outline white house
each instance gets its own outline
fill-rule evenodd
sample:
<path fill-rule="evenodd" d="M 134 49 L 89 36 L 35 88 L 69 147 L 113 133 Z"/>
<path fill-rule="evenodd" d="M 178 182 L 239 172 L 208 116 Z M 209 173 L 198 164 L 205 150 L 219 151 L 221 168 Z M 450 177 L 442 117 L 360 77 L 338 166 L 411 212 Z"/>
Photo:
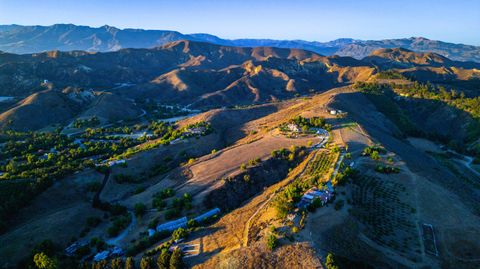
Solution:
<path fill-rule="evenodd" d="M 300 131 L 299 127 L 295 124 L 293 123 L 291 123 L 287 125 L 287 127 L 290 131 L 294 132 L 298 132 Z"/>

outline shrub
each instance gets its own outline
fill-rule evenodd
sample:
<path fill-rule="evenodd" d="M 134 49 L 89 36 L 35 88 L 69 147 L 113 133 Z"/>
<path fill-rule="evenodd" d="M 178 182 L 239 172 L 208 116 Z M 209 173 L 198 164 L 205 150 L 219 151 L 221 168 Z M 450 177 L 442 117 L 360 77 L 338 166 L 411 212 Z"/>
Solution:
<path fill-rule="evenodd" d="M 326 259 L 325 264 L 327 269 L 337 269 L 339 268 L 334 259 L 334 257 L 332 253 L 328 253 Z"/>
<path fill-rule="evenodd" d="M 182 251 L 178 248 L 176 248 L 173 252 L 170 259 L 170 269 L 180 269 L 184 267 L 184 265 L 182 259 Z"/>
<path fill-rule="evenodd" d="M 187 227 L 190 228 L 194 228 L 198 226 L 198 222 L 196 220 L 192 219 L 190 219 L 187 223 Z"/>
<path fill-rule="evenodd" d="M 33 259 L 36 266 L 40 269 L 54 269 L 58 268 L 58 263 L 56 260 L 49 257 L 45 254 L 42 252 L 40 253 L 35 254 Z"/>
<path fill-rule="evenodd" d="M 343 208 L 344 204 L 344 200 L 338 200 L 335 204 L 334 208 L 335 210 L 339 210 Z"/>
<path fill-rule="evenodd" d="M 168 220 L 170 220 L 179 216 L 180 215 L 180 211 L 176 208 L 174 208 L 167 210 L 165 213 L 165 218 Z"/>
<path fill-rule="evenodd" d="M 145 256 L 143 257 L 142 258 L 140 262 L 140 269 L 153 269 L 153 259 L 151 257 Z"/>
<path fill-rule="evenodd" d="M 163 249 L 161 253 L 158 257 L 157 261 L 157 265 L 159 269 L 168 269 L 169 267 L 171 256 L 170 252 L 166 249 Z"/>
<path fill-rule="evenodd" d="M 274 250 L 277 246 L 278 242 L 278 240 L 276 236 L 272 234 L 270 234 L 267 238 L 267 246 L 270 250 Z"/>
<path fill-rule="evenodd" d="M 134 206 L 134 211 L 136 216 L 139 217 L 143 216 L 145 214 L 146 208 L 145 204 L 141 203 L 136 203 Z"/>
<path fill-rule="evenodd" d="M 88 217 L 86 221 L 87 226 L 91 227 L 95 227 L 99 225 L 101 223 L 101 219 L 97 217 Z"/>
<path fill-rule="evenodd" d="M 174 240 L 178 240 L 184 238 L 188 235 L 188 231 L 186 229 L 182 228 L 179 228 L 172 233 L 172 237 Z"/>

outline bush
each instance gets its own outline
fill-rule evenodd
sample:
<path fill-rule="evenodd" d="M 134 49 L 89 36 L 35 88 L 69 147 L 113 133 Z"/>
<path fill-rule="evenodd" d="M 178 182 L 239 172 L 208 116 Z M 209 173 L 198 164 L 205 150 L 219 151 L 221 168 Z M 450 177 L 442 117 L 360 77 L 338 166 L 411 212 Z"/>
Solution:
<path fill-rule="evenodd" d="M 58 263 L 56 260 L 49 257 L 45 254 L 42 252 L 40 253 L 35 254 L 33 259 L 36 266 L 40 269 L 54 269 L 58 268 Z"/>
<path fill-rule="evenodd" d="M 326 269 L 337 269 L 339 268 L 334 259 L 334 257 L 332 253 L 328 253 L 326 259 L 325 263 L 326 267 Z"/>
<path fill-rule="evenodd" d="M 131 220 L 131 216 L 129 215 L 124 215 L 116 218 L 113 223 L 107 230 L 109 237 L 113 237 L 116 236 L 130 224 Z"/>
<path fill-rule="evenodd" d="M 101 223 L 101 219 L 97 217 L 88 217 L 86 221 L 87 226 L 91 227 L 95 227 L 99 225 Z"/>
<path fill-rule="evenodd" d="M 184 267 L 184 265 L 182 259 L 182 251 L 178 248 L 176 248 L 173 252 L 170 259 L 170 269 L 180 269 Z"/>
<path fill-rule="evenodd" d="M 146 208 L 145 204 L 141 203 L 136 203 L 134 206 L 134 211 L 136 216 L 139 217 L 143 216 L 145 214 Z"/>
<path fill-rule="evenodd" d="M 157 261 L 157 265 L 159 269 L 168 269 L 169 267 L 171 256 L 170 252 L 166 249 L 163 249 L 160 255 L 158 256 Z"/>
<path fill-rule="evenodd" d="M 272 234 L 270 234 L 267 238 L 267 246 L 270 250 L 274 250 L 277 246 L 278 242 L 278 240 L 276 236 Z"/>
<path fill-rule="evenodd" d="M 170 220 L 179 216 L 180 215 L 180 211 L 176 208 L 174 208 L 167 210 L 165 213 L 165 218 L 168 220 Z"/>
<path fill-rule="evenodd" d="M 172 235 L 173 240 L 176 240 L 174 241 L 187 237 L 188 233 L 189 232 L 185 229 L 183 228 L 179 228 L 173 232 Z"/>
<path fill-rule="evenodd" d="M 338 200 L 335 204 L 334 208 L 335 210 L 339 210 L 343 208 L 344 204 L 344 200 Z"/>
<path fill-rule="evenodd" d="M 198 222 L 196 220 L 192 219 L 190 219 L 187 223 L 187 227 L 189 228 L 193 228 L 198 227 Z"/>
<path fill-rule="evenodd" d="M 140 262 L 140 269 L 153 269 L 153 259 L 151 257 L 145 256 L 143 257 L 142 258 Z"/>

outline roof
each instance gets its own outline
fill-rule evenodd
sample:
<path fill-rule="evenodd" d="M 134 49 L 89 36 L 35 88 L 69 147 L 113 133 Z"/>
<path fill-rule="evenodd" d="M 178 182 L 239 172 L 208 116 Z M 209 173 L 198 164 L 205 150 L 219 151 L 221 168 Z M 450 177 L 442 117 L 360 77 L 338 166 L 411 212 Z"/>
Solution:
<path fill-rule="evenodd" d="M 215 208 L 193 219 L 198 222 L 199 222 L 203 221 L 208 218 L 217 214 L 220 213 L 220 209 L 219 208 Z"/>
<path fill-rule="evenodd" d="M 177 229 L 178 228 L 187 226 L 187 221 L 188 221 L 186 217 L 182 217 L 182 218 L 176 220 L 161 224 L 156 227 L 156 229 L 158 232 L 165 231 L 172 231 Z"/>

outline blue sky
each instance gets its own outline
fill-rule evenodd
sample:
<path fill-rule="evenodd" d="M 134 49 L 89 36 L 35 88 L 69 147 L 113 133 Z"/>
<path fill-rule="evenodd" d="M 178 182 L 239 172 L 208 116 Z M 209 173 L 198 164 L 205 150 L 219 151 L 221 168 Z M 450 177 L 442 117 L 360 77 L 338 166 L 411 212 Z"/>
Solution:
<path fill-rule="evenodd" d="M 83 25 L 100 26 L 107 24 L 121 28 L 137 28 L 175 30 L 184 33 L 210 33 L 225 38 L 253 38 L 300 39 L 320 41 L 327 41 L 343 37 L 363 39 L 380 39 L 419 36 L 450 42 L 480 45 L 480 0 L 405 0 L 401 1 L 357 0 L 263 0 L 230 0 L 226 1 L 212 0 L 159 0 L 155 1 L 137 0 L 128 1 L 118 0 L 0 0 L 0 24 L 49 25 L 56 23 L 71 23 Z"/>

